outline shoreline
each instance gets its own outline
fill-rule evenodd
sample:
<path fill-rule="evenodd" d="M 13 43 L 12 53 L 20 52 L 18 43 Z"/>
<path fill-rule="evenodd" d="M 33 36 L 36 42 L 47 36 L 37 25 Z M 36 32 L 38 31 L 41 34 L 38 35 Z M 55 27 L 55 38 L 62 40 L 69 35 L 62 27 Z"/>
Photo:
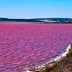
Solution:
<path fill-rule="evenodd" d="M 49 61 L 45 63 L 40 66 L 38 66 L 34 68 L 33 67 L 31 68 L 27 68 L 22 72 L 44 72 L 46 68 L 50 69 L 55 68 L 56 65 L 61 61 L 66 58 L 67 54 L 69 54 L 69 52 L 72 48 L 71 47 L 71 43 L 66 49 L 66 51 L 60 55 L 53 59 L 52 59 Z"/>
<path fill-rule="evenodd" d="M 62 22 L 57 23 L 55 22 L 56 23 L 52 22 L 51 23 L 49 22 L 23 22 L 11 21 L 0 21 L 0 23 L 31 23 L 42 24 L 72 24 L 72 23 L 68 23 Z"/>

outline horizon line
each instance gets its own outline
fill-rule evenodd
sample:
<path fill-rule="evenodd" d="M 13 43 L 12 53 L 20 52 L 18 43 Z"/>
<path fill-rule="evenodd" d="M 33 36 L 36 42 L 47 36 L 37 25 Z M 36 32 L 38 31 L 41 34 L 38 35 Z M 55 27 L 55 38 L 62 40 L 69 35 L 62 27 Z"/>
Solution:
<path fill-rule="evenodd" d="M 72 19 L 72 17 L 39 17 L 35 18 L 37 17 L 33 18 L 14 18 L 4 17 L 0 17 L 1 18 L 13 19 L 35 19 L 46 18 L 66 18 L 70 19 L 68 18 Z"/>

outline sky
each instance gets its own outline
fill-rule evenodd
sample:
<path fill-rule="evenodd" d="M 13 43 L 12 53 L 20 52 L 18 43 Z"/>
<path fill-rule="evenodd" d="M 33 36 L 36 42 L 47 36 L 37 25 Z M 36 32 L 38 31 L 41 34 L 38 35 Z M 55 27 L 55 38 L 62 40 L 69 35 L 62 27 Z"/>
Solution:
<path fill-rule="evenodd" d="M 60 18 L 58 17 L 63 18 L 72 18 L 72 0 L 0 0 L 0 17 L 11 18 L 25 18 L 23 19 L 27 18 L 25 19 L 34 18 L 55 18 L 53 17 Z"/>

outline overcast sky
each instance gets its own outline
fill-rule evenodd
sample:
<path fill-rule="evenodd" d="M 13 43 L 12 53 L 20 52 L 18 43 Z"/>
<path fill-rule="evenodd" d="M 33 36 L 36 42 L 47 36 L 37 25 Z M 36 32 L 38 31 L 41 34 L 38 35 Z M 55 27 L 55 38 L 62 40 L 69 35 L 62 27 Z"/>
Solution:
<path fill-rule="evenodd" d="M 13 18 L 47 18 L 51 17 L 49 18 L 54 17 L 59 17 L 63 18 L 61 17 L 66 18 L 72 18 L 72 0 L 0 0 L 0 17 Z"/>

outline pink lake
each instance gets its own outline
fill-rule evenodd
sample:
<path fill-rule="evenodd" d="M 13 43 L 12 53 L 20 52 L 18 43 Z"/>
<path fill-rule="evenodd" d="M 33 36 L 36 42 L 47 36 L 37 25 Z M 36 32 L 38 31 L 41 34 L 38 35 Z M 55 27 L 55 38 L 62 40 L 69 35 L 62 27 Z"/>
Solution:
<path fill-rule="evenodd" d="M 25 69 L 24 68 L 31 66 L 37 66 L 43 64 L 43 63 L 48 61 L 53 58 L 54 58 L 64 52 L 65 52 L 66 49 L 69 44 L 72 44 L 72 24 L 51 24 L 31 23 L 23 22 L 25 23 L 21 22 L 0 22 L 0 72 L 21 72 Z"/>

